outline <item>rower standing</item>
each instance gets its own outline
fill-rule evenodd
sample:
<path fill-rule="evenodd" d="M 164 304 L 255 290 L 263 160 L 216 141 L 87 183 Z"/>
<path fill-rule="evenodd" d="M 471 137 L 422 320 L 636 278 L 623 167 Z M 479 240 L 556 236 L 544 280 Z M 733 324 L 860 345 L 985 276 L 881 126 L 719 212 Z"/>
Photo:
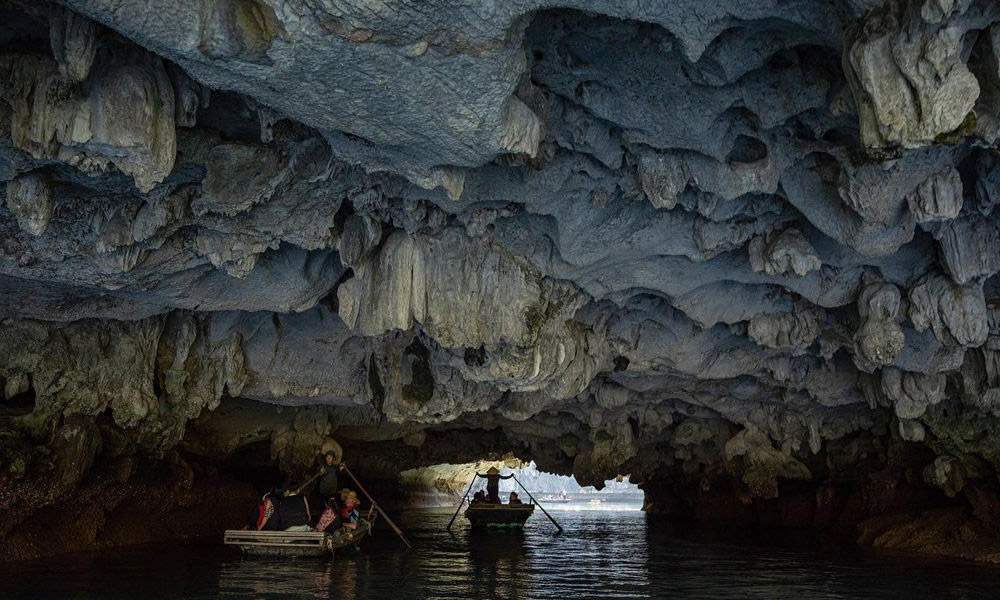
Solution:
<path fill-rule="evenodd" d="M 499 489 L 499 481 L 501 477 L 499 470 L 495 467 L 491 467 L 487 472 L 486 476 L 487 482 L 486 488 L 487 490 L 487 496 L 486 501 L 489 503 L 500 504 Z"/>
<path fill-rule="evenodd" d="M 336 457 L 333 451 L 327 451 L 323 457 L 320 469 L 321 474 L 318 484 L 318 492 L 324 504 L 331 497 L 336 497 L 339 493 L 339 471 L 343 469 L 343 463 L 338 464 Z"/>

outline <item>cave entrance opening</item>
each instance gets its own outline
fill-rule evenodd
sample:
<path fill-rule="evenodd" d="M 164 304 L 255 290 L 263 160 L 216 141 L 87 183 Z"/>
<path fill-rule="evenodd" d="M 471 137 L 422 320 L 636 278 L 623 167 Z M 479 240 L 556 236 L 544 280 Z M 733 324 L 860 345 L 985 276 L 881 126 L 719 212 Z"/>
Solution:
<path fill-rule="evenodd" d="M 399 476 L 400 485 L 410 505 L 420 507 L 455 506 L 472 481 L 471 495 L 485 487 L 485 480 L 481 478 L 473 479 L 476 473 L 484 473 L 491 467 L 495 467 L 505 474 L 513 473 L 523 486 L 548 510 L 642 510 L 644 494 L 626 475 L 606 481 L 600 490 L 593 486 L 580 486 L 573 476 L 559 475 L 539 470 L 534 462 L 509 465 L 501 461 L 479 461 L 474 463 L 454 464 L 440 464 L 404 471 Z M 515 491 L 524 496 L 518 485 L 512 478 L 500 481 L 499 495 L 505 502 L 510 492 Z"/>

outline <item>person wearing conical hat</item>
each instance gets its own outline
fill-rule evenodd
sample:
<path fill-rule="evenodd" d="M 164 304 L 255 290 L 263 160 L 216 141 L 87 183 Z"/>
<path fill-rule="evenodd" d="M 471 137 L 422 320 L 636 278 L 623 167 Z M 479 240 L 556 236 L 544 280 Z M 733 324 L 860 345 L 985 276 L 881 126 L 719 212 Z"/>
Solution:
<path fill-rule="evenodd" d="M 499 490 L 500 471 L 495 467 L 491 467 L 487 472 L 486 478 L 487 480 L 487 502 L 496 504 L 500 503 Z"/>

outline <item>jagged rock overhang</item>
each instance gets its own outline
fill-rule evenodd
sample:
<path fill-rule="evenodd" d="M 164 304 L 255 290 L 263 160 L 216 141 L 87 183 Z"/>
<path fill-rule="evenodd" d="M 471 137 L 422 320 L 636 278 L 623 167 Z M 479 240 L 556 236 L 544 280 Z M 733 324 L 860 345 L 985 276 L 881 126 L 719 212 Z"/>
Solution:
<path fill-rule="evenodd" d="M 949 494 L 994 477 L 996 245 L 997 6 L 990 2 L 797 3 L 675 2 L 661 7 L 531 2 L 498 3 L 490 20 L 444 1 L 437 11 L 367 12 L 214 1 L 164 11 L 149 2 L 10 3 L 0 58 L 0 177 L 7 182 L 0 211 L 3 378 L 14 404 L 33 392 L 35 414 L 3 425 L 37 440 L 98 417 L 112 421 L 142 452 L 163 453 L 180 443 L 192 423 L 235 396 L 286 406 L 318 405 L 291 430 L 305 441 L 286 468 L 353 427 L 381 436 L 374 443 L 412 448 L 428 436 L 500 430 L 502 444 L 589 481 L 626 471 L 664 480 L 727 481 L 746 498 L 775 495 L 783 484 L 828 474 L 816 461 L 856 439 L 898 439 L 930 448 L 925 480 Z"/>

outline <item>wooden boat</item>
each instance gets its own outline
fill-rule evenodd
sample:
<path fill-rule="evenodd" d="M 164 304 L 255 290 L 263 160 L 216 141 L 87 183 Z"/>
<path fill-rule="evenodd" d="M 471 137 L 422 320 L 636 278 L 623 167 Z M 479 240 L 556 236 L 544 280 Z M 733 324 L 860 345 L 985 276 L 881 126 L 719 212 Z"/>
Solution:
<path fill-rule="evenodd" d="M 487 498 L 496 500 L 498 495 L 498 488 L 499 480 L 513 478 L 515 482 L 531 500 L 530 505 L 518 502 L 505 504 L 497 502 L 481 502 L 477 499 L 469 504 L 465 514 L 473 529 L 494 528 L 504 527 L 520 529 L 533 512 L 536 505 L 536 501 L 529 491 L 525 488 L 513 473 L 503 476 L 496 467 L 491 467 L 485 475 L 477 472 L 470 483 L 447 527 L 449 531 L 467 499 L 476 480 L 480 478 L 487 479 Z M 537 505 L 560 532 L 564 530 L 540 504 Z M 510 498 L 515 499 L 516 495 L 512 493 Z"/>
<path fill-rule="evenodd" d="M 366 537 L 371 533 L 373 520 L 361 519 L 356 530 L 341 528 L 335 534 L 313 531 L 303 532 L 283 531 L 226 530 L 224 534 L 224 544 L 238 546 L 244 554 L 256 556 L 309 557 L 332 556 L 336 550 L 355 548 Z"/>
<path fill-rule="evenodd" d="M 465 516 L 473 528 L 521 528 L 534 511 L 535 504 L 509 504 L 487 503 L 477 503 L 469 505 L 465 512 Z"/>
<path fill-rule="evenodd" d="M 543 496 L 539 498 L 539 501 L 543 501 L 549 503 L 570 503 L 574 500 L 564 494 L 560 493 L 553 495 Z"/>

